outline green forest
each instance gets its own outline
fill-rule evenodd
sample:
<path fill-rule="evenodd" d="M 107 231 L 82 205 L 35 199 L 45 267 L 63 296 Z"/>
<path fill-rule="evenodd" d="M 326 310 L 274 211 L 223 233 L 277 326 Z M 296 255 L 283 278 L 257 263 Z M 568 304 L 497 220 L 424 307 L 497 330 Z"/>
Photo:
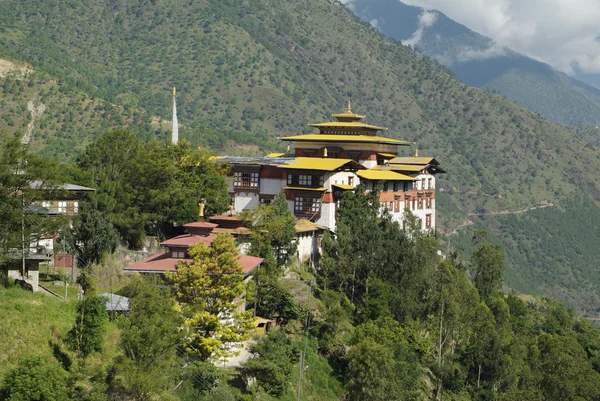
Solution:
<path fill-rule="evenodd" d="M 265 260 L 251 281 L 244 282 L 236 257 L 238 250 L 232 237 L 221 233 L 212 244 L 192 247 L 193 264 L 180 263 L 174 273 L 165 274 L 164 282 L 120 272 L 112 255 L 121 239 L 131 248 L 139 247 L 146 234 L 165 238 L 174 234 L 173 227 L 197 217 L 194 205 L 167 208 L 177 200 L 205 197 L 208 214 L 219 213 L 227 207 L 224 171 L 205 154 L 183 143 L 142 142 L 126 131 L 112 131 L 90 144 L 74 164 L 58 166 L 50 159 L 37 156 L 17 136 L 2 136 L 2 188 L 25 188 L 21 180 L 43 179 L 55 186 L 67 179 L 94 184 L 97 190 L 85 201 L 71 231 L 63 231 L 61 242 L 72 245 L 79 256 L 85 299 L 67 301 L 24 291 L 4 277 L 0 291 L 3 307 L 1 331 L 0 398 L 8 400 L 338 400 L 600 400 L 600 333 L 576 311 L 548 297 L 527 297 L 504 286 L 508 255 L 502 246 L 490 243 L 487 232 L 475 231 L 470 239 L 470 254 L 461 258 L 458 247 L 448 249 L 447 259 L 437 254 L 442 245 L 435 237 L 425 236 L 414 216 L 402 228 L 379 206 L 377 192 L 365 193 L 363 186 L 342 196 L 335 237 L 325 234 L 320 262 L 300 266 L 289 257 L 294 254 L 295 223 L 282 196 L 248 216 L 252 254 Z M 273 319 L 279 325 L 265 336 L 254 338 L 251 355 L 239 368 L 221 368 L 219 361 L 232 353 L 231 345 L 253 338 L 252 315 Z M 110 318 L 100 293 L 108 289 L 130 298 L 130 313 Z M 25 213 L 24 202 L 8 191 L 2 193 L 2 221 L 19 222 Z M 5 255 L 21 228 L 20 224 L 5 224 L 1 255 Z M 56 230 L 41 219 L 26 219 L 28 231 Z M 18 176 L 11 173 L 22 159 L 31 160 Z M 247 311 L 239 312 L 235 303 L 242 296 Z M 35 191 L 25 191 L 22 198 L 33 202 Z M 174 180 L 162 179 L 169 167 Z M 224 320 L 217 317 L 224 312 L 231 318 Z"/>

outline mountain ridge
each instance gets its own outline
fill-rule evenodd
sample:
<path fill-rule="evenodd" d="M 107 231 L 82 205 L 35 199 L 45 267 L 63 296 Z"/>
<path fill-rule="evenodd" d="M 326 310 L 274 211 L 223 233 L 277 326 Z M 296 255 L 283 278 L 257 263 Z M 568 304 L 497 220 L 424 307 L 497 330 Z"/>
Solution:
<path fill-rule="evenodd" d="M 141 138 L 167 140 L 168 127 L 152 127 L 152 117 L 169 121 L 171 86 L 178 87 L 178 118 L 184 127 L 179 137 L 221 153 L 246 152 L 245 144 L 257 154 L 270 148 L 284 148 L 275 137 L 312 131 L 308 123 L 330 120 L 330 114 L 344 109 L 349 97 L 355 111 L 367 114 L 367 121 L 391 128 L 385 135 L 418 142 L 420 153 L 435 156 L 449 172 L 439 180 L 438 222 L 449 230 L 465 220 L 469 211 L 483 212 L 524 209 L 545 200 L 571 210 L 570 200 L 579 194 L 588 200 L 585 211 L 574 209 L 577 218 L 600 215 L 600 180 L 594 172 L 600 168 L 600 150 L 576 138 L 573 133 L 490 92 L 471 87 L 455 79 L 448 69 L 394 40 L 387 39 L 369 24 L 361 21 L 340 3 L 321 0 L 294 1 L 262 0 L 242 3 L 233 0 L 193 2 L 175 1 L 101 1 L 88 4 L 77 0 L 58 0 L 53 6 L 33 0 L 0 3 L 0 56 L 25 63 L 58 82 L 48 99 L 68 94 L 60 107 L 48 107 L 34 134 L 34 145 L 46 154 L 72 158 L 93 138 L 109 128 L 111 118 L 120 119 Z M 533 269 L 532 257 L 547 248 L 513 227 L 505 233 L 502 224 L 479 219 L 473 229 L 488 228 L 502 244 L 521 234 L 536 252 L 507 248 L 512 271 L 523 269 L 531 274 L 533 293 L 545 293 L 544 268 Z M 565 282 L 556 281 L 569 294 L 575 294 L 578 285 L 599 292 L 600 282 L 588 273 L 595 267 L 567 260 Z M 7 102 L 0 109 L 15 121 L 11 129 L 17 129 L 17 116 L 25 122 L 27 96 L 2 96 Z M 98 125 L 74 132 L 88 123 L 78 118 L 88 103 L 85 97 L 102 103 L 94 118 Z M 2 78 L 0 83 L 9 87 L 6 92 L 36 90 L 37 81 Z M 78 122 L 69 137 L 61 138 L 65 118 L 71 111 Z M 551 220 L 544 218 L 535 223 L 546 229 Z M 51 130 L 45 118 L 55 119 L 56 129 Z M 594 253 L 588 244 L 582 252 Z"/>

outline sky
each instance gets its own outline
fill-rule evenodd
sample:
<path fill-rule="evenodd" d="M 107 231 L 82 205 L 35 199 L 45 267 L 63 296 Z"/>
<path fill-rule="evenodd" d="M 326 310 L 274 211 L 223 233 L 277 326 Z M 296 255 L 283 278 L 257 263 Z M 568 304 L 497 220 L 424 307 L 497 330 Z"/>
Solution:
<path fill-rule="evenodd" d="M 600 74 L 600 0 L 402 0 L 405 4 L 422 7 L 426 9 L 437 9 L 449 17 L 473 30 L 491 38 L 496 42 L 496 48 L 506 47 L 528 56 L 547 63 L 559 70 L 572 75 L 577 70 L 587 73 Z M 428 16 L 426 21 L 421 21 L 420 29 L 427 29 L 429 21 L 433 20 L 429 26 L 435 22 L 435 18 Z M 420 33 L 417 31 L 409 41 L 418 41 Z M 347 4 L 353 0 L 342 0 Z"/>

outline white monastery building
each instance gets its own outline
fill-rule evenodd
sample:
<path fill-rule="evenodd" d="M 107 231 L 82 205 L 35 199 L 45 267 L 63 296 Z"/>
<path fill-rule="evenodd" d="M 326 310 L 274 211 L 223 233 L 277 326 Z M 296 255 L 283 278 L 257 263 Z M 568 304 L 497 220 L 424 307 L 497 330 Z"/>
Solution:
<path fill-rule="evenodd" d="M 338 121 L 310 124 L 318 129 L 318 133 L 284 137 L 278 139 L 296 144 L 294 151 L 285 153 L 274 153 L 262 158 L 225 156 L 217 160 L 231 166 L 229 174 L 229 191 L 232 197 L 233 210 L 237 213 L 269 202 L 281 192 L 285 194 L 290 210 L 299 221 L 306 220 L 314 225 L 309 229 L 303 222 L 298 234 L 328 229 L 335 232 L 336 210 L 341 194 L 363 184 L 366 192 L 379 188 L 379 197 L 382 207 L 387 208 L 396 222 L 403 224 L 405 209 L 421 219 L 422 230 L 433 232 L 435 228 L 435 198 L 436 174 L 445 172 L 433 157 L 399 155 L 399 147 L 408 148 L 415 143 L 376 135 L 385 128 L 360 122 L 365 116 L 353 113 L 349 103 L 346 112 L 332 115 Z"/>

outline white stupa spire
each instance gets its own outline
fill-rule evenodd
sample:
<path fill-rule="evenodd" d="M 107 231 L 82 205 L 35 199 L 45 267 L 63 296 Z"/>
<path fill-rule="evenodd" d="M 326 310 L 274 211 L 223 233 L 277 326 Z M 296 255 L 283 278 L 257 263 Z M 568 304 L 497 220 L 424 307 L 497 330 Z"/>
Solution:
<path fill-rule="evenodd" d="M 173 106 L 172 127 L 172 142 L 175 144 L 179 143 L 178 142 L 178 122 L 177 118 L 176 97 L 176 89 L 177 88 L 173 87 L 172 95 L 173 101 Z"/>

